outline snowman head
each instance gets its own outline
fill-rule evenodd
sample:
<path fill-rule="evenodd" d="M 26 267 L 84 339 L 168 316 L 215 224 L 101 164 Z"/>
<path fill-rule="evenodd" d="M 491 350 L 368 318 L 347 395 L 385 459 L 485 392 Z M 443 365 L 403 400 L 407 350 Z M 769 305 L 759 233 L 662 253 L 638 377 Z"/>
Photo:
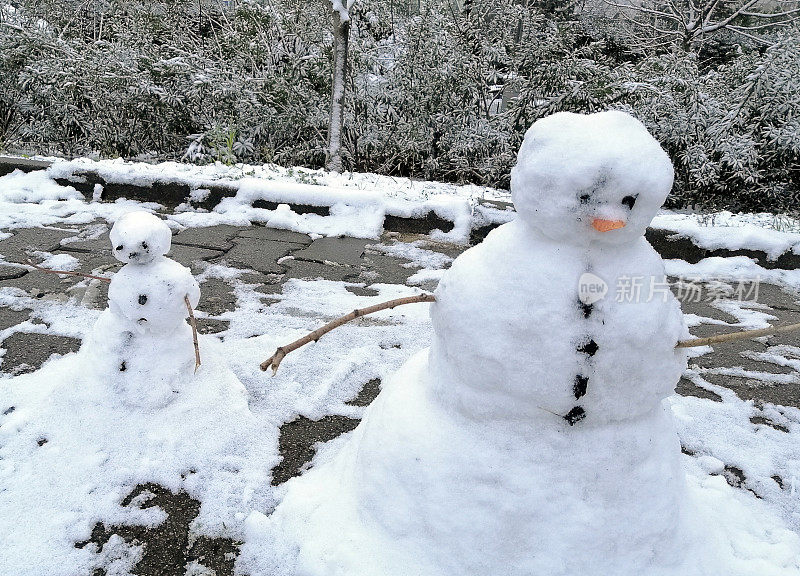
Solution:
<path fill-rule="evenodd" d="M 141 211 L 127 213 L 117 220 L 110 233 L 113 256 L 122 263 L 145 264 L 152 262 L 156 257 L 165 255 L 169 251 L 171 244 L 171 231 L 164 221 L 150 213 Z"/>
<path fill-rule="evenodd" d="M 512 198 L 520 218 L 543 234 L 555 240 L 576 244 L 620 244 L 631 241 L 642 235 L 669 193 L 673 182 L 673 168 L 668 156 L 640 122 L 628 114 L 616 110 L 586 115 L 562 112 L 537 121 L 527 131 L 511 176 Z"/>

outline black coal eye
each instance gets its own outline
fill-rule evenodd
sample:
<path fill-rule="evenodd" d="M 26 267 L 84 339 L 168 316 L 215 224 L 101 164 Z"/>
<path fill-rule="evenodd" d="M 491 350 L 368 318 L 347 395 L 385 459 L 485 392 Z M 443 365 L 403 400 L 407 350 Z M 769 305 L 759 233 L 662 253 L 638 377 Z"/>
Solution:
<path fill-rule="evenodd" d="M 143 241 L 141 244 L 142 248 L 146 250 L 148 247 L 147 243 Z"/>
<path fill-rule="evenodd" d="M 629 196 L 631 195 L 624 197 L 621 202 L 625 207 L 626 205 L 629 209 L 633 209 L 634 206 L 637 198 L 637 196 Z"/>
<path fill-rule="evenodd" d="M 123 245 L 120 245 L 115 248 L 118 252 L 119 251 L 123 250 Z"/>
<path fill-rule="evenodd" d="M 585 204 L 589 202 L 590 198 L 591 198 L 589 194 L 584 194 L 580 196 L 579 199 L 582 204 Z"/>

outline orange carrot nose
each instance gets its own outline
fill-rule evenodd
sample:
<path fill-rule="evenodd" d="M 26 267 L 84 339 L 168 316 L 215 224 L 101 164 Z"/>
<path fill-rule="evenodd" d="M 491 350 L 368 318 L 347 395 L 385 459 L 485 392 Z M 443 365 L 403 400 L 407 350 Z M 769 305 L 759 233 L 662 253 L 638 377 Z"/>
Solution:
<path fill-rule="evenodd" d="M 601 232 L 607 232 L 613 230 L 622 228 L 626 225 L 625 221 L 621 220 L 612 220 L 595 218 L 592 222 L 592 226 L 597 230 Z"/>

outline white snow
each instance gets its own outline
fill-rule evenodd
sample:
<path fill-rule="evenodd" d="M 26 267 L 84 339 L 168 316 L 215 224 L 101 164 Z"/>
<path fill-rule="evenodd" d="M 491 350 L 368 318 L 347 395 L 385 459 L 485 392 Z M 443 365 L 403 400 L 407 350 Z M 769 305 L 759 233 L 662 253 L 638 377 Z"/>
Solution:
<path fill-rule="evenodd" d="M 691 367 L 686 375 L 724 400 L 669 396 L 670 413 L 651 408 L 673 387 L 683 360 L 667 357 L 667 342 L 687 334 L 672 303 L 623 306 L 606 298 L 591 315 L 608 315 L 602 336 L 594 318 L 582 319 L 570 296 L 577 283 L 576 255 L 589 253 L 600 276 L 644 271 L 655 283 L 664 272 L 654 254 L 621 237 L 645 225 L 660 184 L 643 189 L 630 216 L 616 205 L 603 219 L 623 217 L 630 226 L 602 234 L 589 229 L 592 247 L 579 249 L 584 211 L 617 200 L 628 185 L 614 162 L 587 207 L 544 203 L 538 228 L 550 237 L 530 232 L 522 220 L 491 234 L 485 245 L 450 263 L 417 245 L 399 243 L 379 249 L 423 267 L 408 282 L 443 281 L 434 310 L 437 334 L 432 333 L 427 304 L 403 307 L 345 326 L 287 357 L 275 379 L 265 378 L 256 366 L 279 346 L 352 309 L 419 291 L 403 286 L 374 285 L 378 296 L 356 297 L 343 282 L 289 280 L 270 304 L 234 269 L 208 264 L 196 280 L 221 279 L 236 286 L 237 310 L 218 317 L 232 322 L 221 340 L 201 335 L 202 367 L 194 374 L 192 345 L 177 300 L 164 299 L 149 329 L 135 322 L 129 330 L 150 348 L 127 347 L 134 356 L 159 359 L 131 365 L 120 379 L 120 335 L 141 306 L 160 306 L 166 291 L 142 274 L 119 274 L 112 292 L 118 312 L 87 310 L 76 303 L 33 299 L 18 289 L 0 288 L 0 305 L 32 311 L 32 320 L 0 331 L 0 342 L 18 332 L 57 334 L 85 339 L 81 352 L 50 360 L 39 372 L 0 380 L 0 570 L 20 576 L 82 575 L 101 565 L 111 574 L 127 575 L 142 550 L 114 536 L 99 555 L 91 544 L 80 550 L 73 543 L 88 539 L 94 523 L 152 525 L 164 519 L 159 510 L 119 504 L 136 484 L 152 481 L 202 500 L 194 533 L 244 540 L 239 572 L 275 574 L 300 564 L 311 573 L 410 573 L 415 567 L 429 574 L 488 573 L 619 574 L 647 564 L 650 575 L 798 575 L 800 521 L 800 410 L 745 401 L 702 378 L 716 370 Z M 49 173 L 13 174 L 0 178 L 0 228 L 116 222 L 129 211 L 161 207 L 124 200 L 113 203 L 91 201 L 49 179 L 85 168 L 101 168 L 109 181 L 149 182 L 179 175 L 195 189 L 230 179 L 241 193 L 211 212 L 188 211 L 166 217 L 171 227 L 260 222 L 313 234 L 377 236 L 384 216 L 435 213 L 458 221 L 450 238 L 464 239 L 476 198 L 509 199 L 506 192 L 392 178 L 272 167 L 157 165 L 82 161 L 56 163 Z M 331 413 L 366 419 L 357 430 L 321 447 L 310 472 L 278 489 L 270 485 L 270 469 L 279 462 L 278 427 L 299 414 L 315 419 Z M 747 226 L 707 226 L 696 216 L 661 213 L 654 224 L 691 236 L 708 247 L 739 247 L 744 227 L 751 247 L 775 256 L 798 245 L 791 233 L 768 229 L 769 220 L 740 216 Z M 669 275 L 740 280 L 742 275 L 800 289 L 798 271 L 766 270 L 745 257 L 665 262 Z M 595 331 L 599 350 L 583 403 L 588 417 L 570 428 L 559 416 L 575 404 L 569 372 L 588 365 L 574 354 L 572 324 Z M 765 326 L 769 312 L 743 303 L 720 303 L 740 328 Z M 383 378 L 383 392 L 368 410 L 345 403 L 371 378 Z M 158 276 L 172 281 L 196 301 L 189 275 L 157 258 Z M 758 358 L 792 367 L 800 354 L 790 347 L 773 347 Z M 294 213 L 285 203 L 332 205 L 331 216 Z M 513 220 L 513 212 L 475 206 L 471 219 Z M 724 479 L 726 465 L 745 471 L 746 489 L 731 488 Z M 780 376 L 728 368 L 716 369 L 783 386 Z M 636 158 L 649 147 L 631 127 L 629 156 Z M 624 541 L 616 566 L 609 566 L 608 545 Z M 641 552 L 649 548 L 676 559 L 673 567 Z M 251 207 L 257 198 L 285 204 L 275 211 Z M 559 155 L 548 164 L 565 169 L 575 169 L 574 159 Z M 648 497 L 614 501 L 620 486 Z M 609 342 L 620 342 L 629 354 L 603 356 Z M 753 416 L 765 416 L 789 432 L 750 422 Z M 59 256 L 46 265 L 65 270 L 76 262 Z M 693 455 L 680 456 L 672 426 Z M 597 526 L 580 546 L 568 537 Z M 141 288 L 160 297 L 140 306 Z M 549 382 L 523 375 L 560 374 Z M 591 167 L 576 176 L 594 184 Z M 625 149 L 606 138 L 609 154 Z M 697 563 L 680 569 L 681 553 Z M 624 384 L 641 380 L 652 387 L 637 389 Z M 166 338 L 167 325 L 181 326 Z M 512 290 L 518 299 L 497 297 Z"/>
<path fill-rule="evenodd" d="M 51 270 L 71 271 L 75 270 L 79 267 L 79 263 L 78 259 L 71 255 L 62 253 L 60 254 L 53 254 L 41 251 L 34 251 L 30 254 L 39 260 L 37 263 L 38 265 Z"/>
<path fill-rule="evenodd" d="M 278 302 L 265 307 L 262 293 L 236 279 L 242 271 L 209 264 L 199 279 L 221 278 L 235 284 L 238 308 L 222 316 L 231 323 L 223 341 L 200 335 L 202 365 L 173 400 L 162 407 L 146 406 L 119 388 L 117 377 L 96 377 L 100 368 L 92 334 L 99 313 L 72 303 L 33 299 L 18 289 L 0 288 L 0 305 L 17 309 L 33 308 L 32 317 L 45 323 L 23 323 L 0 332 L 0 341 L 17 332 L 41 332 L 85 338 L 81 352 L 48 362 L 39 372 L 0 380 L 0 547 L 2 572 L 23 576 L 58 576 L 90 574 L 93 566 L 103 566 L 111 574 L 126 575 L 140 552 L 115 536 L 98 556 L 92 544 L 78 550 L 73 543 L 88 539 L 96 521 L 111 525 L 152 525 L 164 518 L 157 508 L 120 507 L 120 502 L 138 483 L 155 482 L 175 492 L 183 489 L 203 503 L 192 528 L 196 534 L 244 539 L 243 521 L 252 510 L 271 511 L 279 496 L 270 482 L 270 470 L 279 463 L 278 442 L 279 425 L 301 413 L 313 419 L 332 412 L 359 418 L 364 409 L 346 404 L 368 379 L 387 377 L 406 357 L 429 342 L 427 304 L 377 314 L 376 321 L 347 325 L 314 345 L 293 354 L 275 379 L 265 376 L 256 365 L 276 348 L 316 327 L 328 317 L 391 298 L 411 295 L 417 291 L 401 286 L 374 286 L 380 293 L 373 297 L 355 297 L 342 282 L 292 280 L 286 283 Z M 175 365 L 175 355 L 194 357 L 191 344 L 181 332 L 180 345 L 148 351 L 148 358 L 163 365 Z M 102 359 L 109 371 L 119 369 Z M 44 437 L 49 441 L 39 448 L 37 442 Z"/>
<path fill-rule="evenodd" d="M 745 249 L 764 251 L 769 259 L 774 260 L 784 253 L 789 252 L 800 254 L 800 223 L 787 218 L 784 222 L 774 214 L 736 214 L 726 211 L 704 215 L 670 212 L 664 211 L 653 220 L 653 227 L 673 231 L 676 237 L 689 237 L 694 244 L 706 249 L 726 249 L 730 250 Z"/>
<path fill-rule="evenodd" d="M 458 185 L 360 173 L 339 173 L 293 167 L 212 164 L 204 166 L 167 162 L 156 164 L 116 160 L 64 159 L 41 157 L 54 162 L 49 169 L 28 174 L 17 172 L 0 178 L 0 228 L 47 225 L 67 219 L 67 223 L 84 223 L 100 217 L 112 222 L 123 213 L 142 206 L 135 202 L 100 203 L 96 192 L 87 204 L 74 188 L 58 186 L 52 179 L 79 177 L 85 171 L 95 172 L 107 182 L 145 186 L 164 181 L 189 185 L 192 202 L 203 202 L 211 185 L 232 187 L 237 193 L 209 212 L 183 204 L 181 213 L 168 218 L 181 226 L 205 226 L 222 223 L 241 225 L 258 222 L 302 232 L 329 235 L 348 234 L 368 238 L 378 237 L 385 214 L 404 217 L 421 216 L 431 212 L 456 223 L 454 230 L 440 237 L 444 240 L 465 243 L 471 228 L 493 223 L 505 223 L 516 217 L 515 212 L 478 202 L 510 201 L 510 192 L 473 185 Z M 663 210 L 653 220 L 652 227 L 674 231 L 677 236 L 687 237 L 703 248 L 749 249 L 765 251 L 771 260 L 788 251 L 800 253 L 800 223 L 790 218 L 767 214 L 734 214 L 725 211 L 705 214 Z M 273 210 L 252 208 L 256 199 L 284 204 L 303 204 L 333 207 L 331 216 L 324 217 L 313 214 L 298 214 L 283 207 Z M 144 208 L 154 211 L 160 207 L 156 204 L 146 204 Z"/>
<path fill-rule="evenodd" d="M 666 156 L 640 123 L 618 112 L 586 116 L 559 114 L 536 123 L 527 134 L 511 181 L 520 218 L 493 231 L 482 244 L 463 253 L 442 276 L 431 311 L 434 337 L 432 347 L 413 356 L 385 385 L 354 432 L 305 475 L 290 481 L 285 496 L 271 517 L 254 511 L 246 522 L 246 540 L 239 566 L 245 573 L 323 575 L 464 574 L 632 575 L 800 574 L 800 539 L 763 505 L 754 505 L 702 469 L 687 481 L 672 415 L 665 402 L 686 366 L 686 352 L 673 346 L 688 333 L 675 298 L 625 301 L 601 299 L 587 312 L 578 302 L 578 281 L 587 270 L 607 281 L 638 274 L 646 287 L 664 281 L 664 263 L 641 236 L 671 187 L 672 169 Z"/>
<path fill-rule="evenodd" d="M 767 282 L 791 289 L 800 290 L 800 270 L 767 269 L 759 265 L 751 258 L 744 256 L 735 256 L 733 257 L 710 257 L 693 264 L 677 259 L 670 259 L 665 261 L 666 272 L 671 276 L 686 278 L 713 278 L 738 282 L 746 282 L 751 281 Z"/>
<path fill-rule="evenodd" d="M 448 266 L 454 259 L 440 252 L 435 251 L 422 248 L 422 242 L 415 243 L 395 242 L 391 244 L 382 244 L 368 245 L 368 248 L 381 253 L 409 260 L 409 262 L 401 265 L 405 267 L 417 267 L 425 269 L 437 270 Z"/>

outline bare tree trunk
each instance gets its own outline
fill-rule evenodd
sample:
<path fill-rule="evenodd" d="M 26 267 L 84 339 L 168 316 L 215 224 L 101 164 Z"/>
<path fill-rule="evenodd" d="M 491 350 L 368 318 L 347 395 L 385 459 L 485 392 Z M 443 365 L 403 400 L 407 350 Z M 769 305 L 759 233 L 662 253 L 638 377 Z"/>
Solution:
<path fill-rule="evenodd" d="M 350 23 L 349 18 L 342 19 L 342 14 L 335 8 L 332 12 L 334 35 L 334 57 L 329 129 L 328 134 L 328 144 L 326 168 L 331 171 L 342 172 L 341 140 L 344 121 L 345 83 L 346 79 L 349 43 Z"/>

